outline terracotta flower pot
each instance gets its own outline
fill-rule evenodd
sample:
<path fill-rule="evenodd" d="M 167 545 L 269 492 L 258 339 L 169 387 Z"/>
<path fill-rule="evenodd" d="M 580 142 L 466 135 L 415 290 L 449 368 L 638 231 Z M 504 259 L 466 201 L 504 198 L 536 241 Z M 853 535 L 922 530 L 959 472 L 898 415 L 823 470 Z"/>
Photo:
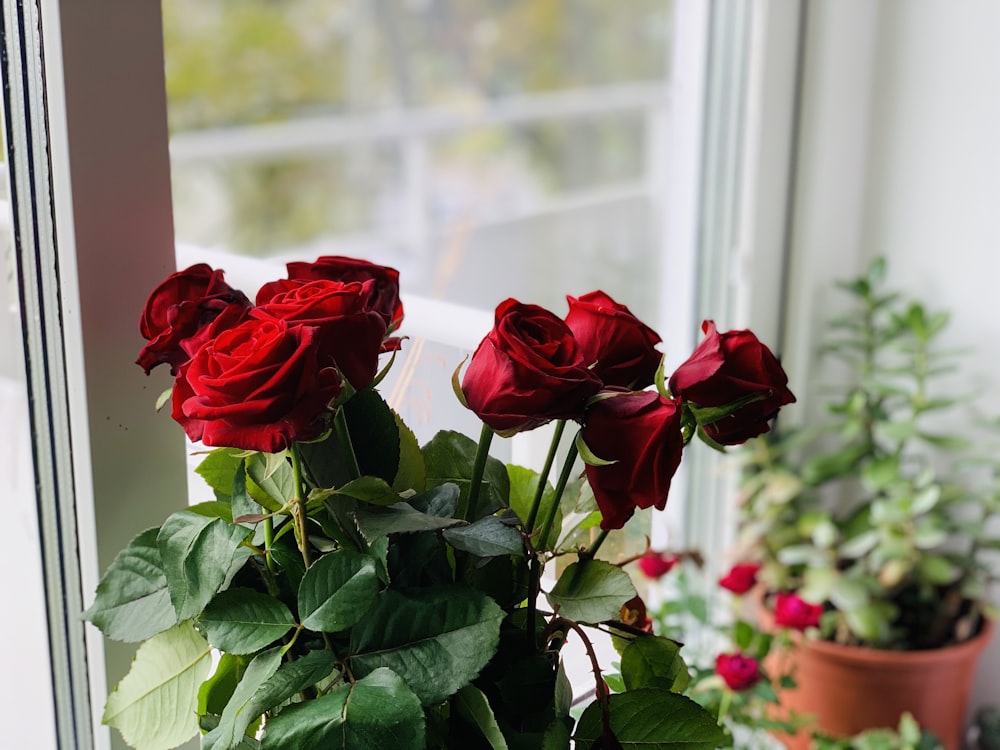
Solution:
<path fill-rule="evenodd" d="M 948 750 L 960 747 L 969 696 L 978 658 L 992 636 L 994 625 L 987 620 L 979 634 L 964 643 L 934 650 L 905 652 L 846 646 L 826 641 L 805 641 L 780 657 L 779 668 L 793 669 L 797 687 L 780 693 L 781 709 L 815 715 L 817 730 L 835 736 L 849 736 L 876 727 L 896 727 L 903 712 L 911 712 L 922 728 L 935 734 Z M 808 728 L 789 738 L 781 737 L 791 750 L 800 750 L 810 746 Z"/>

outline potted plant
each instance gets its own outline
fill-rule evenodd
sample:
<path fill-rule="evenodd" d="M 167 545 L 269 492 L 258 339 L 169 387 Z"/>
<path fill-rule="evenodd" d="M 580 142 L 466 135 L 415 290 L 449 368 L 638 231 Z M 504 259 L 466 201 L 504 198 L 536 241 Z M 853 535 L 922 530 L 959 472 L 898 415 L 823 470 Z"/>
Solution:
<path fill-rule="evenodd" d="M 841 364 L 828 388 L 829 419 L 817 429 L 781 432 L 753 444 L 741 510 L 741 554 L 760 564 L 765 601 L 777 623 L 814 631 L 820 640 L 804 640 L 794 654 L 798 688 L 783 695 L 781 702 L 803 712 L 817 712 L 821 730 L 846 736 L 873 726 L 895 726 L 905 709 L 952 749 L 959 742 L 975 661 L 991 634 L 986 591 L 995 576 L 988 555 L 1000 548 L 1000 539 L 985 521 L 1000 512 L 1000 497 L 991 466 L 970 461 L 970 442 L 940 430 L 962 401 L 935 387 L 958 355 L 940 349 L 940 339 L 949 317 L 884 289 L 885 263 L 877 259 L 862 277 L 839 285 L 852 299 L 849 311 L 831 322 L 830 336 L 820 352 Z M 847 684 L 847 663 L 863 671 L 868 686 Z M 885 682 L 896 667 L 906 676 L 898 688 Z M 836 715 L 835 704 L 844 697 L 847 715 Z M 947 666 L 939 677 L 928 671 L 939 662 Z M 819 678 L 809 674 L 813 668 L 824 670 Z"/>
<path fill-rule="evenodd" d="M 141 643 L 130 671 L 107 699 L 104 717 L 133 747 L 172 748 L 200 732 L 211 750 L 334 748 L 530 748 L 596 750 L 649 744 L 710 750 L 729 741 L 713 716 L 679 692 L 683 661 L 674 642 L 648 633 L 627 605 L 637 594 L 622 566 L 597 558 L 603 542 L 639 508 L 662 507 L 685 447 L 697 433 L 713 443 L 734 444 L 767 430 L 770 418 L 793 398 L 776 358 L 749 331 L 718 332 L 710 322 L 698 350 L 664 383 L 657 334 L 601 291 L 570 299 L 566 317 L 509 298 L 497 307 L 495 325 L 454 380 L 456 394 L 484 423 L 478 441 L 446 429 L 422 446 L 376 389 L 402 342 L 398 275 L 393 269 L 354 259 L 327 256 L 312 263 L 289 263 L 287 277 L 264 285 L 252 301 L 226 283 L 222 271 L 200 264 L 173 274 L 152 292 L 140 319 L 146 342 L 137 362 L 147 371 L 168 364 L 175 380 L 161 399 L 190 438 L 207 448 L 198 471 L 217 499 L 181 510 L 135 538 L 105 572 L 86 617 L 112 639 Z M 542 472 L 505 465 L 489 455 L 490 442 L 551 422 L 558 425 Z M 590 697 L 581 713 L 570 709 L 574 691 L 562 666 L 562 646 L 569 638 L 584 644 L 594 682 L 575 693 Z M 612 629 L 624 646 L 619 691 L 608 689 L 589 632 Z M 553 483 L 549 476 L 568 425 L 580 425 Z M 567 563 L 553 585 L 542 591 L 542 569 L 558 557 Z"/>

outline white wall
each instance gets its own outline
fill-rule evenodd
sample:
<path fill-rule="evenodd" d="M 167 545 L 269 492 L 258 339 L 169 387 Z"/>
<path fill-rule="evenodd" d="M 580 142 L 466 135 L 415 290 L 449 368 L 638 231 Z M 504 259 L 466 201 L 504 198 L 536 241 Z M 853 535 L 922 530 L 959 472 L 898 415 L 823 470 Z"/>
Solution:
<path fill-rule="evenodd" d="M 815 373 L 810 353 L 822 321 L 836 304 L 828 279 L 850 277 L 877 253 L 888 257 L 892 282 L 935 307 L 952 311 L 950 334 L 955 346 L 976 352 L 955 381 L 966 391 L 979 394 L 990 415 L 1000 414 L 1000 317 L 997 306 L 1000 299 L 1000 49 L 1000 2 L 991 0 L 807 0 L 809 9 L 800 147 L 792 244 L 792 292 L 785 360 L 792 380 L 806 396 Z M 974 703 L 1000 703 L 1000 642 L 994 641 L 979 669 Z"/>

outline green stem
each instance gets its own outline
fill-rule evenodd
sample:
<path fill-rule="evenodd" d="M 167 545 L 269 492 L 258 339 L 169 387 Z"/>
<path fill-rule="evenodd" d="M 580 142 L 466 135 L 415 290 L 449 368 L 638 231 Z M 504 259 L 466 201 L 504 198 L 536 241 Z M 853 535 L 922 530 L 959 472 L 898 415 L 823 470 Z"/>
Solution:
<path fill-rule="evenodd" d="M 307 533 L 307 514 L 306 503 L 303 493 L 303 479 L 301 458 L 297 444 L 293 443 L 289 451 L 291 458 L 293 472 L 294 490 L 295 495 L 294 500 L 295 505 L 292 513 L 295 526 L 295 534 L 302 559 L 307 569 L 311 566 L 311 558 Z"/>
<path fill-rule="evenodd" d="M 275 571 L 275 566 L 272 554 L 272 550 L 274 538 L 273 518 L 269 515 L 263 519 L 264 548 L 265 554 L 265 562 L 267 570 L 273 575 Z"/>
<path fill-rule="evenodd" d="M 728 713 L 731 704 L 733 693 L 731 689 L 723 689 L 717 720 L 718 725 L 722 726 L 725 718 Z"/>
<path fill-rule="evenodd" d="M 593 560 L 599 549 L 610 534 L 610 530 L 602 530 L 592 545 L 588 548 L 584 550 L 578 555 L 581 560 Z"/>
<path fill-rule="evenodd" d="M 489 453 L 489 449 L 494 433 L 492 429 L 484 423 L 482 427 L 474 463 L 466 508 L 460 510 L 459 517 L 471 522 L 477 519 L 478 503 L 486 463 Z"/>
<path fill-rule="evenodd" d="M 570 446 L 556 486 L 552 505 L 549 509 L 540 534 L 539 538 L 542 544 L 548 537 L 555 519 L 555 516 L 560 504 L 562 496 L 574 466 L 578 452 L 575 440 L 570 445 Z"/>
<path fill-rule="evenodd" d="M 566 420 L 560 420 L 556 423 L 555 430 L 545 462 L 538 479 L 538 484 L 529 514 L 525 524 L 525 531 L 529 536 L 533 529 L 541 503 L 550 470 L 565 428 Z"/>
<path fill-rule="evenodd" d="M 362 475 L 353 446 L 349 429 L 343 407 L 337 409 L 334 418 L 334 428 L 338 442 L 341 446 L 348 464 L 348 468 L 352 479 L 357 479 Z"/>

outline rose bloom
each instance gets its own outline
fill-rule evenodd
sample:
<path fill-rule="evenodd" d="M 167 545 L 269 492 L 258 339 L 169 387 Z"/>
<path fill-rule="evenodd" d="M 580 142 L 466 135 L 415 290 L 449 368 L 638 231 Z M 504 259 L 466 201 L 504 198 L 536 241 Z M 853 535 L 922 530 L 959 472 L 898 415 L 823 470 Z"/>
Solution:
<path fill-rule="evenodd" d="M 577 298 L 567 296 L 569 307 L 566 323 L 573 333 L 584 360 L 607 386 L 618 386 L 638 390 L 652 384 L 662 356 L 654 347 L 662 340 L 654 331 L 636 318 L 625 305 L 619 304 L 602 291 L 594 291 Z"/>
<path fill-rule="evenodd" d="M 321 365 L 329 357 L 340 371 L 355 390 L 361 390 L 371 384 L 378 370 L 378 359 L 386 329 L 385 321 L 378 312 L 369 307 L 374 282 L 370 280 L 363 282 L 305 281 L 282 280 L 266 284 L 258 293 L 256 302 L 258 306 L 253 315 L 260 318 L 273 317 L 282 319 L 294 326 L 316 327 L 316 339 Z"/>
<path fill-rule="evenodd" d="M 757 563 L 740 563 L 733 566 L 728 573 L 718 580 L 719 585 L 735 594 L 745 594 L 756 584 L 758 571 L 760 571 L 761 565 Z"/>
<path fill-rule="evenodd" d="M 749 330 L 731 331 L 720 334 L 712 321 L 704 321 L 702 327 L 706 336 L 693 353 L 669 378 L 669 387 L 672 395 L 698 407 L 723 407 L 746 397 L 758 397 L 717 421 L 702 426 L 708 436 L 722 445 L 735 445 L 768 431 L 770 422 L 781 406 L 795 401 L 795 397 L 787 387 L 787 376 L 770 350 Z"/>
<path fill-rule="evenodd" d="M 716 656 L 715 669 L 716 673 L 723 679 L 728 687 L 735 691 L 741 691 L 749 689 L 756 685 L 762 678 L 759 664 L 756 659 L 740 653 L 728 654 L 723 653 Z"/>
<path fill-rule="evenodd" d="M 640 570 L 647 578 L 654 579 L 658 579 L 667 573 L 679 562 L 680 558 L 675 555 L 662 552 L 655 552 L 650 550 L 637 560 L 637 564 Z"/>
<path fill-rule="evenodd" d="M 554 419 L 581 419 L 587 399 L 597 393 L 601 386 L 600 380 L 587 368 L 570 330 L 563 321 L 544 308 L 507 299 L 496 308 L 494 328 L 482 341 L 473 355 L 465 374 L 461 386 L 467 405 L 480 419 L 497 433 L 505 437 L 540 426 Z"/>
<path fill-rule="evenodd" d="M 278 319 L 249 319 L 233 329 L 226 330 L 200 348 L 193 358 L 180 368 L 172 393 L 172 417 L 183 427 L 189 438 L 209 446 L 222 446 L 273 453 L 285 449 L 294 441 L 315 439 L 324 431 L 329 407 L 340 391 L 340 377 L 336 369 L 319 367 L 314 339 L 315 329 L 310 327 L 293 327 Z"/>
<path fill-rule="evenodd" d="M 387 331 L 392 332 L 398 328 L 403 318 L 403 307 L 399 294 L 399 274 L 396 269 L 375 264 L 364 260 L 338 256 L 322 256 L 312 263 L 300 262 L 291 262 L 286 265 L 289 279 L 306 281 L 315 280 L 325 280 L 343 282 L 363 282 L 371 280 L 373 284 L 368 288 L 369 298 L 367 307 L 378 312 L 385 322 Z"/>
<path fill-rule="evenodd" d="M 243 293 L 230 287 L 224 280 L 223 272 L 201 263 L 170 275 L 150 294 L 140 318 L 139 327 L 141 335 L 149 342 L 142 349 L 136 361 L 148 375 L 154 367 L 165 363 L 170 365 L 172 374 L 176 375 L 178 367 L 190 358 L 188 350 L 198 348 L 187 340 L 197 337 L 201 329 L 221 316 L 233 324 L 244 318 L 251 305 Z"/>
<path fill-rule="evenodd" d="M 637 595 L 629 600 L 620 608 L 619 615 L 619 621 L 631 627 L 646 633 L 653 634 L 653 623 L 648 614 L 647 608 L 643 600 Z"/>
<path fill-rule="evenodd" d="M 817 627 L 824 609 L 822 605 L 808 603 L 794 593 L 776 593 L 775 604 L 775 624 L 781 626 L 803 631 L 810 627 Z"/>
<path fill-rule="evenodd" d="M 597 458 L 615 463 L 598 466 L 587 464 L 586 475 L 602 515 L 601 528 L 607 530 L 620 529 L 633 514 L 636 508 L 664 508 L 672 478 L 680 463 L 683 447 L 681 428 L 682 412 L 677 402 L 648 391 L 618 391 L 609 397 L 596 399 L 588 408 L 582 433 L 583 442 Z"/>

